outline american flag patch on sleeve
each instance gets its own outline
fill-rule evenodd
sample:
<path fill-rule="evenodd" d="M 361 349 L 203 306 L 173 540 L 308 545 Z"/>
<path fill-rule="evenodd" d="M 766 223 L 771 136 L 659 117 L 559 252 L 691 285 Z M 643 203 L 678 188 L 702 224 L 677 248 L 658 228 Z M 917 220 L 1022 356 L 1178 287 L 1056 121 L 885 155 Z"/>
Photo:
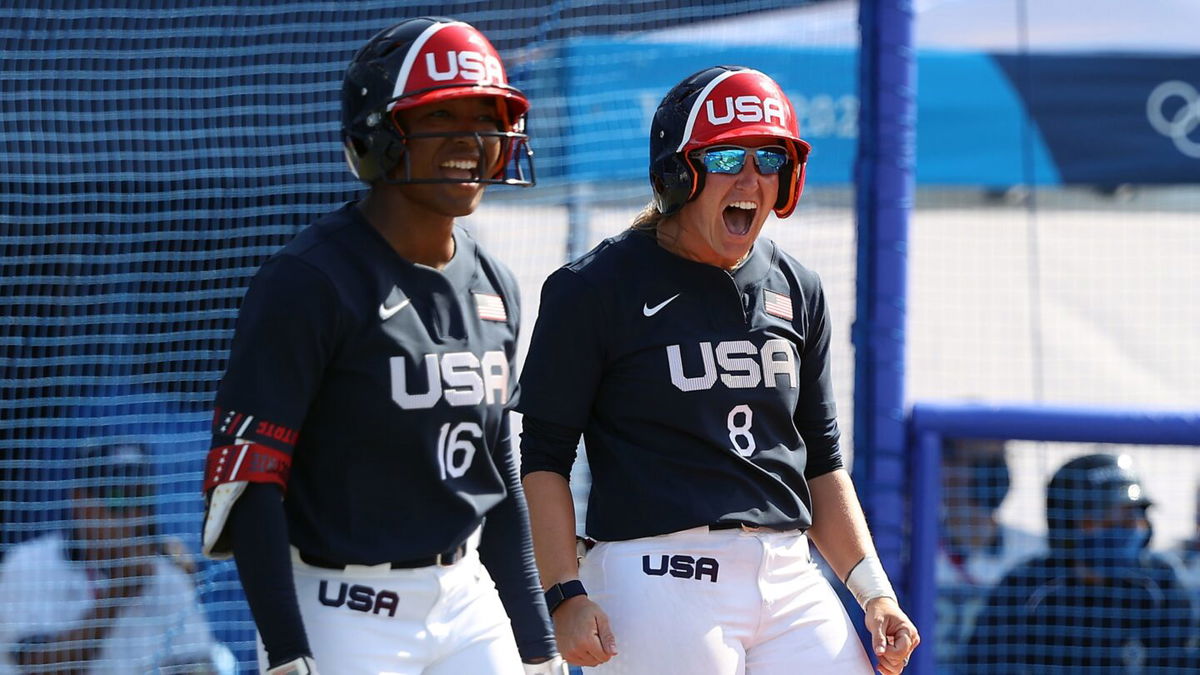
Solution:
<path fill-rule="evenodd" d="M 793 319 L 793 312 L 790 296 L 774 292 L 770 290 L 764 289 L 764 310 L 767 314 L 775 316 L 789 321 Z"/>
<path fill-rule="evenodd" d="M 481 293 L 473 293 L 478 311 L 479 318 L 484 320 L 504 322 L 507 321 L 507 313 L 503 301 L 500 296 L 491 294 Z"/>

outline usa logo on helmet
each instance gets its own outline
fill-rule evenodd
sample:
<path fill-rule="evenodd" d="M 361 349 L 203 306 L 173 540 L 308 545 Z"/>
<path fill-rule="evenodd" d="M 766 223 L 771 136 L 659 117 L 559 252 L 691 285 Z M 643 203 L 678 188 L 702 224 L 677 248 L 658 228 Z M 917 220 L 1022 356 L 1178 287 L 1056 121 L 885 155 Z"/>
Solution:
<path fill-rule="evenodd" d="M 500 61 L 493 56 L 473 51 L 457 51 L 451 50 L 444 54 L 446 62 L 444 70 L 439 69 L 437 61 L 438 55 L 431 52 L 425 55 L 426 67 L 430 79 L 437 81 L 453 81 L 457 78 L 483 84 L 503 83 L 504 79 L 503 71 Z"/>
<path fill-rule="evenodd" d="M 407 55 L 395 82 L 394 96 L 446 85 L 479 86 L 506 85 L 507 81 L 501 60 L 493 46 L 468 24 L 458 22 L 434 23 L 415 40 Z"/>
<path fill-rule="evenodd" d="M 747 137 L 777 137 L 785 139 L 799 139 L 798 126 L 792 106 L 774 81 L 757 71 L 747 69 L 739 71 L 728 71 L 710 81 L 692 105 L 682 139 L 676 151 L 681 152 L 719 142 L 728 142 Z"/>
<path fill-rule="evenodd" d="M 770 97 L 763 99 L 753 95 L 746 95 L 737 97 L 725 96 L 723 104 L 723 112 L 719 114 L 715 112 L 714 100 L 710 99 L 704 102 L 709 122 L 714 125 L 724 125 L 731 122 L 736 118 L 740 122 L 769 122 L 773 117 L 781 127 L 786 124 L 784 111 L 782 102 L 778 98 Z"/>

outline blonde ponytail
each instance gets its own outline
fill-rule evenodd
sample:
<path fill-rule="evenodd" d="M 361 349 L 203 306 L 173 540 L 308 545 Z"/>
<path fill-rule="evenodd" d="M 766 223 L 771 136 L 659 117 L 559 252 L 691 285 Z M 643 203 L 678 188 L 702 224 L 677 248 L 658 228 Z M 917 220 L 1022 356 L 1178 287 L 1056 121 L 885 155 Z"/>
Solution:
<path fill-rule="evenodd" d="M 650 201 L 635 217 L 631 225 L 631 229 L 642 231 L 656 231 L 659 225 L 664 218 L 655 201 Z"/>

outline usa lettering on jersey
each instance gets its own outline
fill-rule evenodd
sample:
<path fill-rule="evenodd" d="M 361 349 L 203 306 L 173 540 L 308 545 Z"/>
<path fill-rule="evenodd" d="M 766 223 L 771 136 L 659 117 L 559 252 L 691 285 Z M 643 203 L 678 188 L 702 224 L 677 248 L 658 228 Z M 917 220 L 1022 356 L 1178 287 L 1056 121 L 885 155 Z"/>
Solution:
<path fill-rule="evenodd" d="M 403 410 L 429 409 L 443 399 L 451 406 L 474 406 L 486 401 L 488 405 L 507 404 L 509 396 L 509 362 L 503 351 L 493 350 L 478 356 L 470 352 L 452 352 L 425 355 L 416 363 L 410 363 L 406 356 L 392 357 L 389 361 L 392 398 Z M 410 383 L 410 379 L 423 383 L 423 387 Z M 415 374 L 417 370 L 423 370 L 424 377 Z"/>
<path fill-rule="evenodd" d="M 715 344 L 705 341 L 687 348 L 688 362 L 694 364 L 698 357 L 702 367 L 699 373 L 687 374 L 684 364 L 684 346 L 670 344 L 666 349 L 671 381 L 679 389 L 686 392 L 711 389 L 719 382 L 730 389 L 744 389 L 762 386 L 769 388 L 798 388 L 798 369 L 793 345 L 785 339 L 774 338 L 766 341 L 760 349 L 748 340 L 720 341 Z"/>

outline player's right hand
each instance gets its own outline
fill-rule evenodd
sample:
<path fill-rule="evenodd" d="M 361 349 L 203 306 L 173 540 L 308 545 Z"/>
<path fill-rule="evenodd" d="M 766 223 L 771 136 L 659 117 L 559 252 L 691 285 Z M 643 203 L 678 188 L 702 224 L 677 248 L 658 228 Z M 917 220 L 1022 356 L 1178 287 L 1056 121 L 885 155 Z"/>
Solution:
<path fill-rule="evenodd" d="M 879 597 L 867 602 L 865 621 L 872 634 L 872 642 L 881 675 L 900 675 L 908 664 L 910 656 L 921 640 L 916 628 L 892 597 Z"/>
<path fill-rule="evenodd" d="M 583 666 L 595 666 L 604 663 L 617 654 L 615 638 L 612 632 L 607 615 L 598 605 L 585 595 L 579 595 L 566 600 L 555 611 L 553 616 L 557 643 L 560 652 L 570 665 Z"/>

